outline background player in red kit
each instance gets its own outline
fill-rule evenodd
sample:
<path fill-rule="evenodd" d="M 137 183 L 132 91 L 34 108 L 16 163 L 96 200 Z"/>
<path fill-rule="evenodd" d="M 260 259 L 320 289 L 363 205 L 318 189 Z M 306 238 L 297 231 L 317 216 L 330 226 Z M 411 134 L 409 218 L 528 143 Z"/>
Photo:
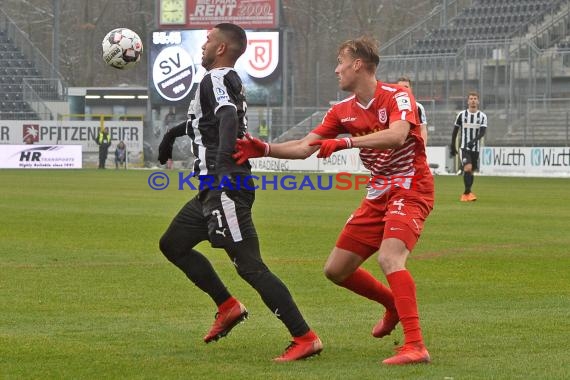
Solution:
<path fill-rule="evenodd" d="M 420 328 L 414 280 L 404 266 L 420 235 L 424 221 L 432 209 L 434 198 L 433 179 L 426 161 L 425 148 L 420 136 L 415 100 L 408 89 L 379 82 L 374 75 L 379 62 L 378 44 L 367 36 L 341 43 L 338 52 L 338 64 L 335 70 L 340 88 L 354 94 L 329 109 L 321 124 L 302 139 L 278 144 L 269 144 L 249 136 L 237 141 L 237 153 L 233 155 L 239 164 L 250 158 L 264 156 L 292 159 L 305 159 L 319 149 L 318 158 L 327 158 L 335 151 L 354 147 L 360 149 L 360 158 L 373 177 L 393 179 L 392 183 L 369 186 L 367 194 L 360 206 L 349 218 L 325 265 L 325 276 L 335 283 L 385 306 L 385 314 L 372 330 L 372 335 L 379 338 L 389 335 L 400 321 L 403 327 L 405 342 L 395 355 L 383 361 L 384 364 L 429 363 L 430 357 L 424 344 Z M 390 289 L 359 266 L 378 250 L 378 261 L 389 283 Z M 348 133 L 350 137 L 335 138 Z M 406 175 L 407 181 L 400 181 Z"/>

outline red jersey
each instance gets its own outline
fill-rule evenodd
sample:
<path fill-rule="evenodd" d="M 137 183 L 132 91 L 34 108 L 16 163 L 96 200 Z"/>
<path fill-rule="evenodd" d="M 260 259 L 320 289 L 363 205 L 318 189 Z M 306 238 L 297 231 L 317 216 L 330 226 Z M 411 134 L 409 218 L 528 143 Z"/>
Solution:
<path fill-rule="evenodd" d="M 421 193 L 433 193 L 433 179 L 427 163 L 424 144 L 420 134 L 417 106 L 414 97 L 407 88 L 378 81 L 374 97 L 366 106 L 358 103 L 355 94 L 332 106 L 324 117 L 322 123 L 315 128 L 312 132 L 324 138 L 334 138 L 341 134 L 349 134 L 356 137 L 388 129 L 390 123 L 400 120 L 408 121 L 411 125 L 410 131 L 403 145 L 399 148 L 382 150 L 369 148 L 360 148 L 360 158 L 364 166 L 369 169 L 373 177 L 380 176 L 385 178 L 404 177 L 413 177 L 416 182 L 413 187 Z"/>

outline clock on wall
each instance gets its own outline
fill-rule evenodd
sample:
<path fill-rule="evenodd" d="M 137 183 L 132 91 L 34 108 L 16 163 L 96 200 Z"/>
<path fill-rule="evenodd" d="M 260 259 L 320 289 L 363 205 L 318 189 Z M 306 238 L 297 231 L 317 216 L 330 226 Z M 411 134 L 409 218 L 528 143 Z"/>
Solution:
<path fill-rule="evenodd" d="M 186 0 L 161 0 L 159 7 L 159 24 L 164 25 L 182 25 L 186 24 Z"/>

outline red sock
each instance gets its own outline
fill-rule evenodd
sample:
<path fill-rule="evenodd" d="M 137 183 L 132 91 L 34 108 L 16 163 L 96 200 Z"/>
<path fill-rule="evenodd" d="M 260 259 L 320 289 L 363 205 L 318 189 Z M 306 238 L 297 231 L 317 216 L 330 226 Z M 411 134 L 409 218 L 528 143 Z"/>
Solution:
<path fill-rule="evenodd" d="M 237 304 L 238 300 L 233 297 L 230 297 L 220 305 L 218 307 L 218 311 L 220 312 L 224 312 L 230 309 Z"/>
<path fill-rule="evenodd" d="M 394 299 L 391 290 L 385 286 L 367 271 L 363 268 L 359 268 L 340 284 L 340 285 L 362 296 L 382 304 L 382 305 L 388 309 L 395 309 Z"/>
<path fill-rule="evenodd" d="M 405 337 L 405 344 L 423 344 L 419 319 L 416 297 L 416 290 L 414 281 L 410 273 L 406 269 L 388 274 L 386 277 L 393 293 L 395 305 L 402 325 Z"/>

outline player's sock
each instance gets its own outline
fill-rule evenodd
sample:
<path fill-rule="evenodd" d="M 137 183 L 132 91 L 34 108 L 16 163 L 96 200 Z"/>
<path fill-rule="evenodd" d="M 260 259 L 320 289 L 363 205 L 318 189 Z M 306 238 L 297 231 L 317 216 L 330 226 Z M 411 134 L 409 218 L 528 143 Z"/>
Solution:
<path fill-rule="evenodd" d="M 228 299 L 231 296 L 211 264 L 205 256 L 193 248 L 198 242 L 189 239 L 185 228 L 181 228 L 178 223 L 172 223 L 160 240 L 159 245 L 161 251 L 167 259 L 183 271 L 186 275 L 196 286 L 209 295 L 218 306 Z"/>
<path fill-rule="evenodd" d="M 357 294 L 382 304 L 388 309 L 393 309 L 395 308 L 393 295 L 391 290 L 379 281 L 367 271 L 363 268 L 359 268 L 338 285 L 340 285 L 352 291 Z"/>
<path fill-rule="evenodd" d="M 468 189 L 469 189 L 469 193 L 471 193 L 472 186 L 474 182 L 474 177 L 473 172 L 469 172 L 468 174 L 469 174 L 467 181 Z"/>
<path fill-rule="evenodd" d="M 187 277 L 199 288 L 210 296 L 215 303 L 219 306 L 231 296 L 227 289 L 217 274 L 209 261 L 198 251 L 193 249 L 188 253 L 179 253 L 175 251 L 163 251 L 168 259 L 186 274 Z"/>
<path fill-rule="evenodd" d="M 464 194 L 468 194 L 471 192 L 471 188 L 474 180 L 474 176 L 473 176 L 472 172 L 464 172 L 463 178 L 464 176 L 464 182 L 465 190 Z"/>
<path fill-rule="evenodd" d="M 416 297 L 416 290 L 414 281 L 410 273 L 406 270 L 403 270 L 391 273 L 386 276 L 392 290 L 396 307 L 403 329 L 405 337 L 405 344 L 423 344 L 419 319 Z"/>
<path fill-rule="evenodd" d="M 259 250 L 259 243 L 257 238 L 249 238 L 234 244 L 226 250 L 236 266 L 238 274 L 256 290 L 265 304 L 276 317 L 282 321 L 293 337 L 299 337 L 307 333 L 310 329 L 293 299 L 291 294 L 286 286 L 276 275 L 272 273 L 262 261 Z"/>

